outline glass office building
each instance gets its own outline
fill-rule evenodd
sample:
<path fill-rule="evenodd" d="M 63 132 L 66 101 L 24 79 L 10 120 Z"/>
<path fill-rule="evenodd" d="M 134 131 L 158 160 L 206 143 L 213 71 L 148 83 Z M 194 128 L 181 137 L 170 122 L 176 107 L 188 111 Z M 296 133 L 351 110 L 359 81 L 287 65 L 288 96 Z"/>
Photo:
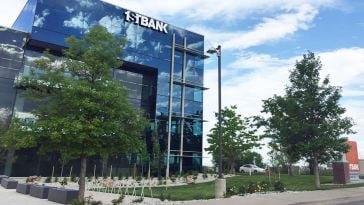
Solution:
<path fill-rule="evenodd" d="M 29 0 L 11 28 L 0 28 L 0 102 L 1 118 L 6 119 L 16 116 L 23 118 L 32 118 L 30 111 L 37 106 L 21 96 L 22 90 L 14 87 L 14 80 L 20 75 L 29 75 L 34 60 L 42 56 L 42 52 L 46 49 L 50 49 L 55 55 L 62 55 L 62 49 L 68 48 L 64 39 L 72 35 L 81 38 L 92 26 L 99 25 L 106 27 L 108 31 L 116 36 L 126 38 L 126 43 L 122 58 L 124 62 L 123 66 L 112 70 L 114 76 L 129 92 L 128 96 L 131 103 L 135 108 L 144 110 L 151 123 L 149 130 L 154 130 L 157 134 L 164 157 L 164 166 L 166 165 L 168 152 L 170 154 L 169 163 L 171 172 L 202 169 L 202 130 L 203 122 L 202 115 L 203 111 L 204 37 L 200 35 L 168 24 L 141 14 L 97 0 Z M 6 173 L 16 176 L 23 176 L 32 174 L 49 175 L 50 170 L 57 160 L 51 156 L 38 156 L 33 148 L 8 152 L 1 165 Z M 132 163 L 131 157 L 124 157 L 124 160 L 113 160 L 113 167 L 128 165 Z M 170 139 L 170 145 L 168 150 L 168 139 Z"/>

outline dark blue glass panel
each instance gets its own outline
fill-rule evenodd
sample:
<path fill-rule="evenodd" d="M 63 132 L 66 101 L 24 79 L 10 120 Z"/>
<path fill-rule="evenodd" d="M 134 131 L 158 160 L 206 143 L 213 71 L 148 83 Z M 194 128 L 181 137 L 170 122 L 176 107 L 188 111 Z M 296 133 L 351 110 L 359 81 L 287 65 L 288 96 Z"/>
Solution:
<path fill-rule="evenodd" d="M 194 117 L 192 118 L 198 117 L 202 117 L 203 108 L 203 104 L 201 102 L 197 102 L 193 101 L 185 100 L 185 113 L 186 117 Z"/>
<path fill-rule="evenodd" d="M 185 99 L 188 100 L 193 101 L 202 102 L 203 94 L 203 92 L 201 88 L 195 88 L 186 86 L 185 91 Z"/>
<path fill-rule="evenodd" d="M 203 73 L 204 73 L 203 69 L 199 69 L 194 67 L 189 67 L 189 65 L 186 69 L 186 81 L 190 82 L 194 84 L 198 84 L 202 85 L 203 83 Z"/>
<path fill-rule="evenodd" d="M 11 79 L 0 78 L 0 111 L 1 109 L 0 115 L 1 119 L 6 119 L 11 116 L 12 112 L 12 110 L 15 98 L 16 90 L 13 85 L 14 85 L 14 81 L 15 80 Z M 0 70 L 2 70 L 1 67 Z"/>
<path fill-rule="evenodd" d="M 24 7 L 21 12 L 12 26 L 12 28 L 26 32 L 30 33 L 32 28 L 32 25 L 35 13 L 36 5 L 37 0 L 28 0 L 28 1 Z"/>
<path fill-rule="evenodd" d="M 182 73 L 183 65 L 181 64 L 175 63 L 174 66 L 174 80 L 177 81 L 181 81 L 182 77 Z"/>
<path fill-rule="evenodd" d="M 181 88 L 182 90 L 181 85 L 174 84 L 173 87 L 173 98 L 179 98 L 180 100 L 181 96 Z"/>
<path fill-rule="evenodd" d="M 69 36 L 51 31 L 47 30 L 37 27 L 33 27 L 31 38 L 34 39 L 58 45 L 65 47 L 67 47 L 65 40 Z"/>
<path fill-rule="evenodd" d="M 157 115 L 168 116 L 168 108 L 169 98 L 170 97 L 166 96 L 157 95 L 157 99 L 156 108 Z"/>
<path fill-rule="evenodd" d="M 201 152 L 202 148 L 202 131 L 201 133 L 202 128 L 202 124 L 200 120 L 195 120 L 185 119 L 184 122 L 184 128 L 183 126 L 184 132 L 184 151 L 194 151 Z"/>
<path fill-rule="evenodd" d="M 192 67 L 199 68 L 197 69 L 201 69 L 205 68 L 202 66 L 204 65 L 203 63 L 203 59 L 200 57 L 195 55 L 189 54 L 186 55 L 187 66 Z"/>
<path fill-rule="evenodd" d="M 192 33 L 194 32 L 188 32 L 188 31 L 186 32 L 187 48 L 188 48 L 199 51 L 203 53 L 204 51 L 204 37 L 198 34 Z"/>
<path fill-rule="evenodd" d="M 169 95 L 169 79 L 164 80 L 166 81 L 159 81 L 157 87 L 157 91 L 158 95 L 170 96 Z"/>

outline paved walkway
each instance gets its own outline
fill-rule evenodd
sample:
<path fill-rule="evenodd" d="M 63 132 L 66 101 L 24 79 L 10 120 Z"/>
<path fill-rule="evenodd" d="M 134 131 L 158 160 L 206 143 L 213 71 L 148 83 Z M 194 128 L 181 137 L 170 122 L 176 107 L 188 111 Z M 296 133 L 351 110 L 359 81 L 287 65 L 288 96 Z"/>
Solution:
<path fill-rule="evenodd" d="M 162 202 L 156 199 L 145 198 L 143 204 L 153 205 L 156 204 L 173 204 L 196 205 L 219 205 L 223 204 L 232 205 L 242 205 L 240 204 L 249 205 L 362 205 L 364 200 L 364 187 L 352 188 L 340 189 L 325 191 L 295 192 L 256 194 L 241 197 L 237 197 L 200 201 L 178 202 Z M 0 205 L 53 205 L 58 203 L 51 202 L 46 199 L 40 199 L 17 193 L 13 190 L 8 190 L 0 187 Z M 118 194 L 108 194 L 97 192 L 87 192 L 86 195 L 92 195 L 95 200 L 101 200 L 104 205 L 111 204 L 111 200 L 117 198 Z M 128 196 L 124 204 L 131 204 L 132 199 Z"/>

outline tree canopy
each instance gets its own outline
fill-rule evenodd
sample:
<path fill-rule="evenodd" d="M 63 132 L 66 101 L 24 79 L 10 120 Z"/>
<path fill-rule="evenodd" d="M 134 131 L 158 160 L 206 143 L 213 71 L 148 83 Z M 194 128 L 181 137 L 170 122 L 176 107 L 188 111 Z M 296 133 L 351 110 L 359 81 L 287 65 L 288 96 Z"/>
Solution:
<path fill-rule="evenodd" d="M 228 168 L 230 173 L 234 173 L 237 162 L 241 159 L 243 154 L 249 152 L 253 148 L 259 146 L 258 137 L 255 133 L 256 131 L 250 118 L 244 118 L 239 114 L 237 112 L 237 106 L 232 106 L 226 107 L 221 111 L 221 121 L 222 119 L 221 127 L 223 163 Z M 218 136 L 218 121 L 210 131 L 210 134 L 207 135 L 207 140 L 210 146 L 204 150 L 208 151 L 211 155 L 212 154 L 214 162 L 218 162 L 218 147 L 219 143 Z M 218 113 L 215 113 L 216 118 L 218 118 Z"/>
<path fill-rule="evenodd" d="M 43 153 L 54 151 L 61 151 L 73 157 L 81 159 L 80 188 L 80 200 L 83 200 L 86 166 L 86 158 L 101 154 L 115 154 L 133 152 L 144 148 L 142 137 L 144 128 L 147 124 L 143 114 L 132 107 L 127 98 L 127 91 L 121 86 L 119 82 L 113 79 L 111 69 L 120 67 L 122 63 L 118 58 L 122 55 L 123 39 L 118 39 L 108 32 L 104 27 L 96 26 L 89 31 L 82 40 L 71 36 L 65 40 L 70 46 L 64 52 L 64 57 L 57 58 L 47 53 L 47 58 L 43 58 L 36 61 L 36 66 L 43 74 L 24 77 L 17 83 L 26 89 L 25 96 L 34 100 L 39 103 L 39 108 L 32 111 L 36 120 L 24 122 L 22 128 L 28 141 L 33 141 Z"/>
<path fill-rule="evenodd" d="M 341 91 L 340 87 L 330 85 L 329 77 L 326 77 L 321 80 L 320 73 L 322 65 L 320 59 L 311 52 L 303 55 L 303 59 L 297 62 L 294 69 L 290 73 L 289 79 L 290 83 L 285 89 L 286 93 L 284 96 L 274 96 L 264 101 L 263 112 L 270 115 L 265 121 L 266 131 L 264 136 L 272 138 L 272 145 L 287 155 L 288 161 L 294 162 L 300 159 L 304 159 L 313 160 L 315 164 L 316 188 L 320 187 L 318 168 L 319 163 L 325 163 L 340 158 L 342 154 L 348 151 L 348 146 L 344 143 L 347 139 L 344 135 L 354 133 L 352 127 L 354 123 L 352 119 L 344 116 L 345 108 L 340 105 Z"/>

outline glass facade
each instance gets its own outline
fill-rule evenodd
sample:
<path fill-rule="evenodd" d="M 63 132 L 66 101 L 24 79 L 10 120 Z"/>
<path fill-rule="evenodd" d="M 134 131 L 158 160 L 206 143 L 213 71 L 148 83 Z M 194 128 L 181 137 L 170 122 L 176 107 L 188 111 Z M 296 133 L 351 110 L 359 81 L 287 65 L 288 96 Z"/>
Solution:
<path fill-rule="evenodd" d="M 126 38 L 126 43 L 123 56 L 120 58 L 125 62 L 121 68 L 116 68 L 112 70 L 114 78 L 120 81 L 121 85 L 125 86 L 129 92 L 129 99 L 136 109 L 143 109 L 152 124 L 151 129 L 155 129 L 161 144 L 162 153 L 167 157 L 168 130 L 171 130 L 170 135 L 171 139 L 170 156 L 171 172 L 177 172 L 182 162 L 183 170 L 196 169 L 202 169 L 202 116 L 203 110 L 204 36 L 171 25 L 167 25 L 167 33 L 158 31 L 125 20 L 125 14 L 127 10 L 98 0 L 29 0 L 13 26 L 14 29 L 24 31 L 30 34 L 14 31 L 0 30 L 1 51 L 0 74 L 0 95 L 7 95 L 0 99 L 0 109 L 7 109 L 10 115 L 15 106 L 15 112 L 24 117 L 29 117 L 29 112 L 36 106 L 19 96 L 20 91 L 13 88 L 13 80 L 18 74 L 27 75 L 32 66 L 32 61 L 42 56 L 42 51 L 47 48 L 52 50 L 56 54 L 66 47 L 65 39 L 71 35 L 81 38 L 92 26 L 99 25 L 106 27 L 108 31 L 116 36 Z M 8 53 L 5 54 L 5 46 L 9 46 Z M 8 34 L 9 31 L 16 34 Z M 174 89 L 170 91 L 171 85 Z"/>

